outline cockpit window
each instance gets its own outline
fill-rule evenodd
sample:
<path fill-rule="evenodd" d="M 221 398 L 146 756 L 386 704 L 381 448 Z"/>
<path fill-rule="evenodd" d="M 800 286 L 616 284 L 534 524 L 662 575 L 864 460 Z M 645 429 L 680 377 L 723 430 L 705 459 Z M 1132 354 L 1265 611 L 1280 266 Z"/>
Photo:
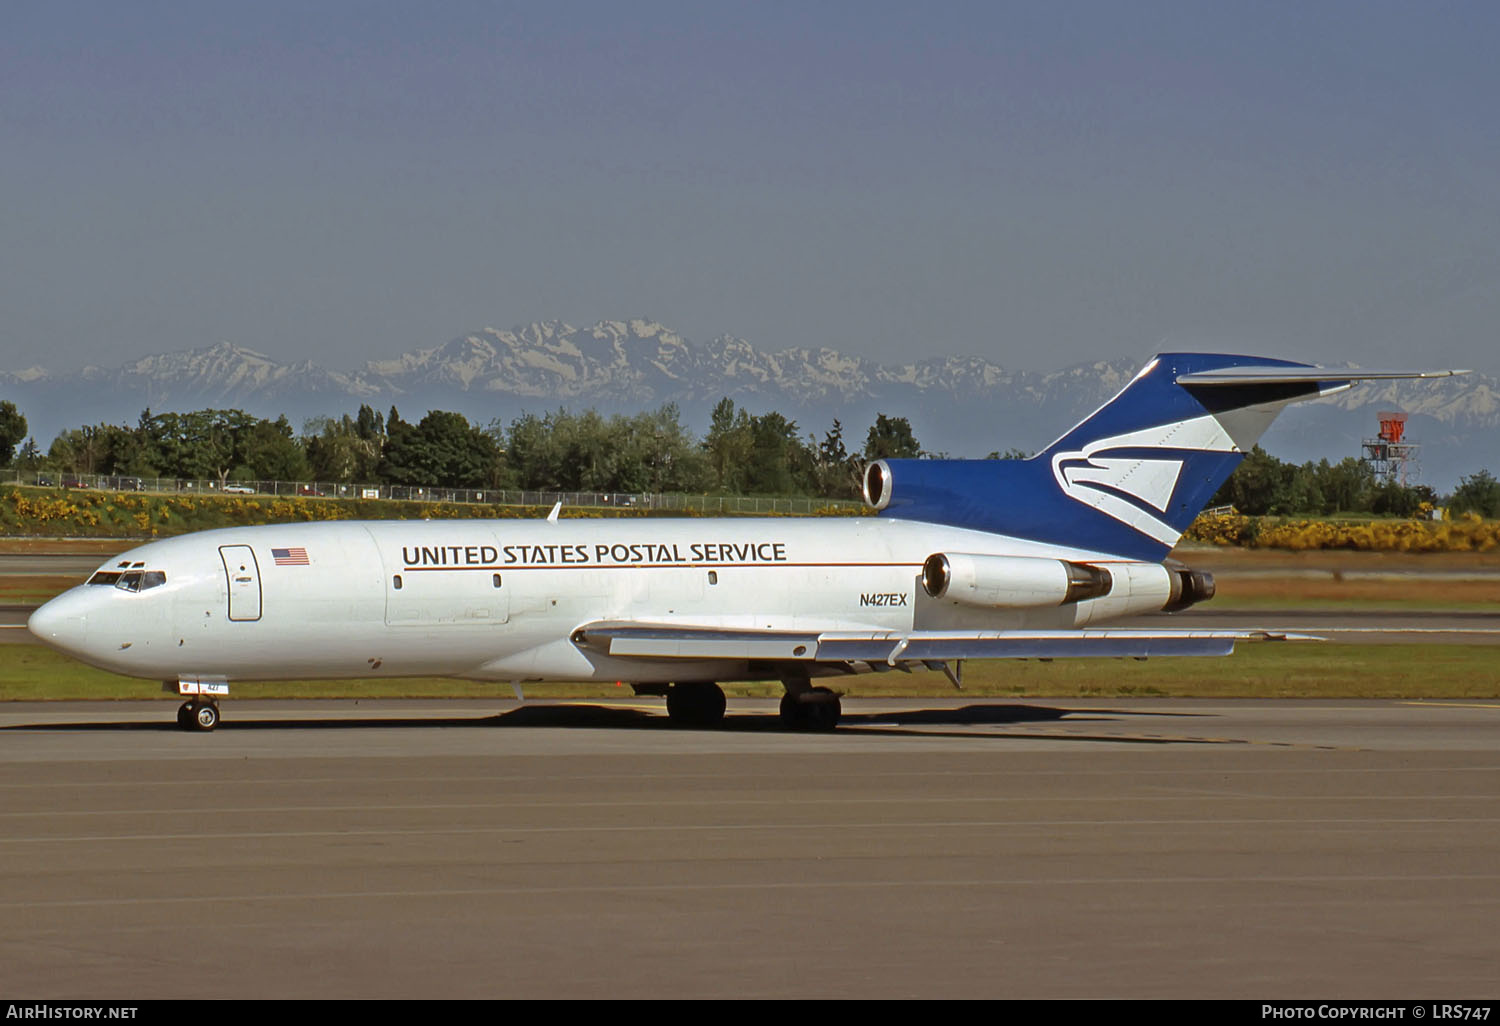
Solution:
<path fill-rule="evenodd" d="M 124 572 L 100 571 L 93 575 L 87 583 L 91 585 L 112 585 L 117 588 L 132 592 L 138 592 L 161 586 L 166 583 L 166 573 L 162 571 L 148 571 L 133 570 Z"/>

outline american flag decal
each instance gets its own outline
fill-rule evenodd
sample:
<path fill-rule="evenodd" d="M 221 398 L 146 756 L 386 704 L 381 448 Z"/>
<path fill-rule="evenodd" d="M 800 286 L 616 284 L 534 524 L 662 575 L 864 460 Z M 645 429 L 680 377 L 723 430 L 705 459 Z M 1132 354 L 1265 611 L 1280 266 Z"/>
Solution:
<path fill-rule="evenodd" d="M 271 552 L 276 566 L 303 566 L 310 565 L 306 549 L 301 547 L 293 547 L 291 548 L 272 548 Z"/>

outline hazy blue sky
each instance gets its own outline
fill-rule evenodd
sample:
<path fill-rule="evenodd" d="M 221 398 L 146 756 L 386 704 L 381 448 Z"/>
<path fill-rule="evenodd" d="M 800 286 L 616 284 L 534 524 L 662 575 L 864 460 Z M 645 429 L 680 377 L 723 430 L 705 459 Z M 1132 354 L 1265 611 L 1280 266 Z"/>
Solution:
<path fill-rule="evenodd" d="M 826 345 L 889 362 L 952 352 L 1031 369 L 1201 345 L 1360 363 L 1465 365 L 1500 373 L 1495 327 L 1500 310 L 1500 4 L 1342 2 L 750 3 L 372 3 L 82 3 L 6 0 L 0 13 L 0 371 L 41 364 L 59 371 L 228 340 L 274 355 L 345 369 L 492 324 L 650 316 L 699 341 L 727 332 L 765 348 Z"/>

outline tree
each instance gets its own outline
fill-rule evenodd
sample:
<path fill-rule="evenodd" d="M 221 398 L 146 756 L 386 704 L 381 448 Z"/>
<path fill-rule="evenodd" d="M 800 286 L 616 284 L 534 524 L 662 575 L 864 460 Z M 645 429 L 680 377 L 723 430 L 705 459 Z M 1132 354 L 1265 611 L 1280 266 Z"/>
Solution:
<path fill-rule="evenodd" d="M 814 464 L 812 491 L 821 496 L 833 498 L 858 498 L 861 489 L 862 463 L 857 454 L 851 455 L 846 451 L 841 422 L 835 419 L 831 428 L 825 435 L 823 441 L 814 448 L 810 437 L 808 447 L 813 456 Z"/>
<path fill-rule="evenodd" d="M 492 467 L 500 457 L 493 440 L 461 414 L 447 411 L 430 411 L 417 426 L 419 450 L 435 483 L 450 486 L 481 488 L 488 484 Z"/>
<path fill-rule="evenodd" d="M 1321 467 L 1310 462 L 1300 467 L 1277 459 L 1257 445 L 1250 451 L 1209 502 L 1211 506 L 1231 505 L 1241 513 L 1248 515 L 1280 515 L 1323 511 L 1326 503 L 1322 486 L 1333 475 L 1325 460 Z"/>
<path fill-rule="evenodd" d="M 753 444 L 750 415 L 743 408 L 737 411 L 733 400 L 723 397 L 712 412 L 709 432 L 703 443 L 716 487 L 721 491 L 736 492 L 743 491 L 744 471 Z"/>
<path fill-rule="evenodd" d="M 1330 465 L 1327 461 L 1320 461 L 1318 468 L 1318 485 L 1323 497 L 1323 507 L 1321 512 L 1329 513 L 1344 511 L 1366 511 L 1370 509 L 1375 490 L 1375 480 L 1373 470 L 1370 464 L 1354 457 L 1346 457 L 1338 463 Z"/>
<path fill-rule="evenodd" d="M 786 495 L 805 490 L 798 483 L 806 481 L 812 462 L 797 433 L 797 425 L 777 412 L 771 411 L 763 415 L 751 418 L 750 433 L 751 444 L 747 463 L 744 467 L 744 487 L 747 492 L 758 494 Z"/>
<path fill-rule="evenodd" d="M 381 477 L 393 484 L 480 488 L 487 487 L 501 458 L 499 448 L 492 437 L 468 421 L 462 414 L 446 411 L 431 411 L 415 426 L 402 421 L 393 406 L 387 425 L 388 440 L 380 466 Z"/>
<path fill-rule="evenodd" d="M 65 430 L 54 441 L 48 453 L 49 462 L 61 469 L 80 474 L 142 474 L 143 454 L 140 439 L 132 429 L 110 424 L 98 424 Z"/>
<path fill-rule="evenodd" d="M 286 416 L 282 415 L 275 421 L 259 420 L 252 424 L 241 439 L 239 456 L 250 477 L 258 480 L 299 481 L 308 480 L 310 472 L 305 450 L 294 437 Z"/>
<path fill-rule="evenodd" d="M 1241 513 L 1248 515 L 1265 515 L 1272 512 L 1289 512 L 1276 508 L 1284 499 L 1287 483 L 1294 468 L 1267 453 L 1262 447 L 1256 444 L 1210 500 L 1209 506 L 1232 506 Z"/>
<path fill-rule="evenodd" d="M 8 466 L 14 456 L 16 447 L 27 435 L 27 421 L 11 400 L 2 400 L 0 404 L 0 466 Z"/>
<path fill-rule="evenodd" d="M 35 472 L 42 464 L 45 458 L 33 437 L 29 437 L 20 448 L 15 459 L 16 466 L 26 472 Z"/>
<path fill-rule="evenodd" d="M 400 485 L 416 485 L 433 483 L 431 479 L 425 476 L 420 466 L 420 458 L 415 449 L 415 428 L 402 419 L 393 404 L 386 419 L 386 441 L 378 467 L 378 475 L 382 482 Z"/>
<path fill-rule="evenodd" d="M 653 412 L 641 413 L 629 418 L 617 417 L 611 419 L 611 434 L 618 438 L 622 450 L 617 462 L 618 474 L 614 484 L 615 490 L 630 492 L 678 492 L 703 490 L 708 484 L 708 461 L 697 441 L 681 423 L 679 410 L 675 404 L 667 403 Z"/>
<path fill-rule="evenodd" d="M 356 419 L 346 414 L 337 420 L 327 417 L 314 418 L 304 424 L 302 442 L 311 473 L 316 480 L 346 483 L 375 481 L 385 440 L 384 419 L 367 405 L 362 405 Z"/>
<path fill-rule="evenodd" d="M 1372 497 L 1371 511 L 1377 514 L 1404 517 L 1412 517 L 1418 513 L 1423 503 L 1433 506 L 1438 504 L 1436 493 L 1430 486 L 1421 485 L 1407 486 L 1395 481 L 1387 481 L 1377 485 Z"/>
<path fill-rule="evenodd" d="M 921 454 L 921 448 L 914 436 L 909 420 L 904 417 L 889 418 L 882 414 L 878 414 L 875 424 L 870 427 L 864 450 L 864 457 L 870 461 L 886 458 L 918 458 Z"/>
<path fill-rule="evenodd" d="M 1500 482 L 1486 469 L 1481 469 L 1477 473 L 1461 478 L 1460 483 L 1448 500 L 1448 508 L 1454 512 L 1472 512 L 1487 518 L 1500 518 Z"/>
<path fill-rule="evenodd" d="M 516 486 L 522 489 L 555 490 L 560 489 L 561 468 L 554 448 L 550 417 L 542 418 L 527 412 L 514 420 L 507 435 L 505 448 L 506 462 Z"/>

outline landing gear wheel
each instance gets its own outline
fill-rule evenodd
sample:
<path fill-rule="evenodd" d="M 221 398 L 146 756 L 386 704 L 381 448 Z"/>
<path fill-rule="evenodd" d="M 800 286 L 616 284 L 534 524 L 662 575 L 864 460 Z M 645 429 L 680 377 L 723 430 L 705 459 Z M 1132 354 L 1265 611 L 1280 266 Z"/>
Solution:
<path fill-rule="evenodd" d="M 193 729 L 193 712 L 192 703 L 188 702 L 184 702 L 179 708 L 177 712 L 176 719 L 177 724 L 180 729 L 187 730 Z"/>
<path fill-rule="evenodd" d="M 802 712 L 805 729 L 825 732 L 834 730 L 841 716 L 841 703 L 838 695 L 826 686 L 813 689 L 802 697 Z"/>
<path fill-rule="evenodd" d="M 780 717 L 783 725 L 791 729 L 825 732 L 835 729 L 841 716 L 841 702 L 838 694 L 827 687 L 817 687 L 795 692 L 788 691 L 783 697 L 780 704 Z"/>
<path fill-rule="evenodd" d="M 217 705 L 212 702 L 205 702 L 196 705 L 193 711 L 192 728 L 197 730 L 206 732 L 214 730 L 220 720 L 220 715 Z"/>
<path fill-rule="evenodd" d="M 797 697 L 789 692 L 781 697 L 779 709 L 779 715 L 782 725 L 789 729 L 796 727 L 799 719 L 800 705 Z"/>
<path fill-rule="evenodd" d="M 727 703 L 722 689 L 714 682 L 675 683 L 667 690 L 667 710 L 673 726 L 696 727 L 716 727 L 723 719 Z"/>

